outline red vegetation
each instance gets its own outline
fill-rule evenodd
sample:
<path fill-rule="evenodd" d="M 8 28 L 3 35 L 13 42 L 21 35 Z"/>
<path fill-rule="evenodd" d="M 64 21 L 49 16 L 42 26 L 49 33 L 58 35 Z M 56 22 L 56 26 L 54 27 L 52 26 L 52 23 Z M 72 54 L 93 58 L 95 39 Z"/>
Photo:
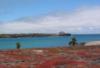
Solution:
<path fill-rule="evenodd" d="M 99 46 L 95 46 L 93 47 L 86 47 L 82 49 L 78 48 L 77 49 L 63 48 L 53 48 L 37 49 L 30 49 L 14 50 L 0 51 L 0 68 L 100 68 L 100 48 Z"/>

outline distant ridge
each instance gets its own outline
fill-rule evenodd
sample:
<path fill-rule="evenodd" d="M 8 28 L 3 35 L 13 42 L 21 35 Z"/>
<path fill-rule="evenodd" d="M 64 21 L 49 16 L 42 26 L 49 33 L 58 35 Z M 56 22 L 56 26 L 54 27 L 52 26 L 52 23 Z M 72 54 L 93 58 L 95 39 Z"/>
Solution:
<path fill-rule="evenodd" d="M 0 34 L 0 38 L 12 38 L 25 37 L 38 37 L 51 36 L 70 36 L 72 34 L 67 33 L 69 34 L 65 33 L 53 34 L 40 33 L 33 33 L 29 34 Z"/>

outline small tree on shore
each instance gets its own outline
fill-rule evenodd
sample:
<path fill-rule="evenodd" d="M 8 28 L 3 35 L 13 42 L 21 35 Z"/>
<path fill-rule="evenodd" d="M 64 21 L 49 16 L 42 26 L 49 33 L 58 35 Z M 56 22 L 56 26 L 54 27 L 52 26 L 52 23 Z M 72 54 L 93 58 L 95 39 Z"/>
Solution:
<path fill-rule="evenodd" d="M 20 43 L 18 41 L 16 44 L 16 49 L 20 49 L 21 47 Z"/>
<path fill-rule="evenodd" d="M 71 39 L 71 42 L 70 40 L 69 44 L 71 47 L 76 47 L 77 43 L 78 45 L 76 38 L 73 36 Z"/>

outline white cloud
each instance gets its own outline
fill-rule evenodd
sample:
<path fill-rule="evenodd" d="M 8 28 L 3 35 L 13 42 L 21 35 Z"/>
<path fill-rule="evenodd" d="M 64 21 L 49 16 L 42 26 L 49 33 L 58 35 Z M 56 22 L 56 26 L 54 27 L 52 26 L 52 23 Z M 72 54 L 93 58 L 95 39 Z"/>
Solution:
<path fill-rule="evenodd" d="M 50 33 L 55 33 L 61 31 L 63 31 L 71 33 L 100 33 L 99 31 L 100 29 L 100 8 L 98 7 L 94 7 L 96 8 L 89 8 L 81 9 L 69 14 L 65 13 L 67 14 L 53 15 L 49 15 L 42 17 L 38 19 L 36 20 L 38 21 L 28 21 L 30 22 L 26 21 L 27 22 L 23 21 L 19 21 L 11 22 L 4 23 L 0 25 L 0 33 L 29 33 L 27 32 L 31 33 L 37 32 L 41 33 L 39 32 L 47 33 L 45 32 Z"/>

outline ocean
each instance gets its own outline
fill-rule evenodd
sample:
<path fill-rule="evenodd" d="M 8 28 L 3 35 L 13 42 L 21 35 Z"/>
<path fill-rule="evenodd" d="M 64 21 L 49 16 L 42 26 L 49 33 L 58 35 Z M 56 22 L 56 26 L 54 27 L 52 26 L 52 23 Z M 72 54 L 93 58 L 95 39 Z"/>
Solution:
<path fill-rule="evenodd" d="M 68 46 L 68 42 L 71 40 L 71 36 L 53 36 L 51 37 L 39 37 L 25 38 L 0 38 L 0 50 L 5 49 L 16 49 L 16 42 L 20 42 L 21 46 L 21 48 L 40 48 L 55 47 Z M 100 34 L 79 34 L 81 35 L 77 34 L 79 35 L 74 35 L 76 38 L 78 43 L 85 42 L 96 41 L 100 40 Z"/>

